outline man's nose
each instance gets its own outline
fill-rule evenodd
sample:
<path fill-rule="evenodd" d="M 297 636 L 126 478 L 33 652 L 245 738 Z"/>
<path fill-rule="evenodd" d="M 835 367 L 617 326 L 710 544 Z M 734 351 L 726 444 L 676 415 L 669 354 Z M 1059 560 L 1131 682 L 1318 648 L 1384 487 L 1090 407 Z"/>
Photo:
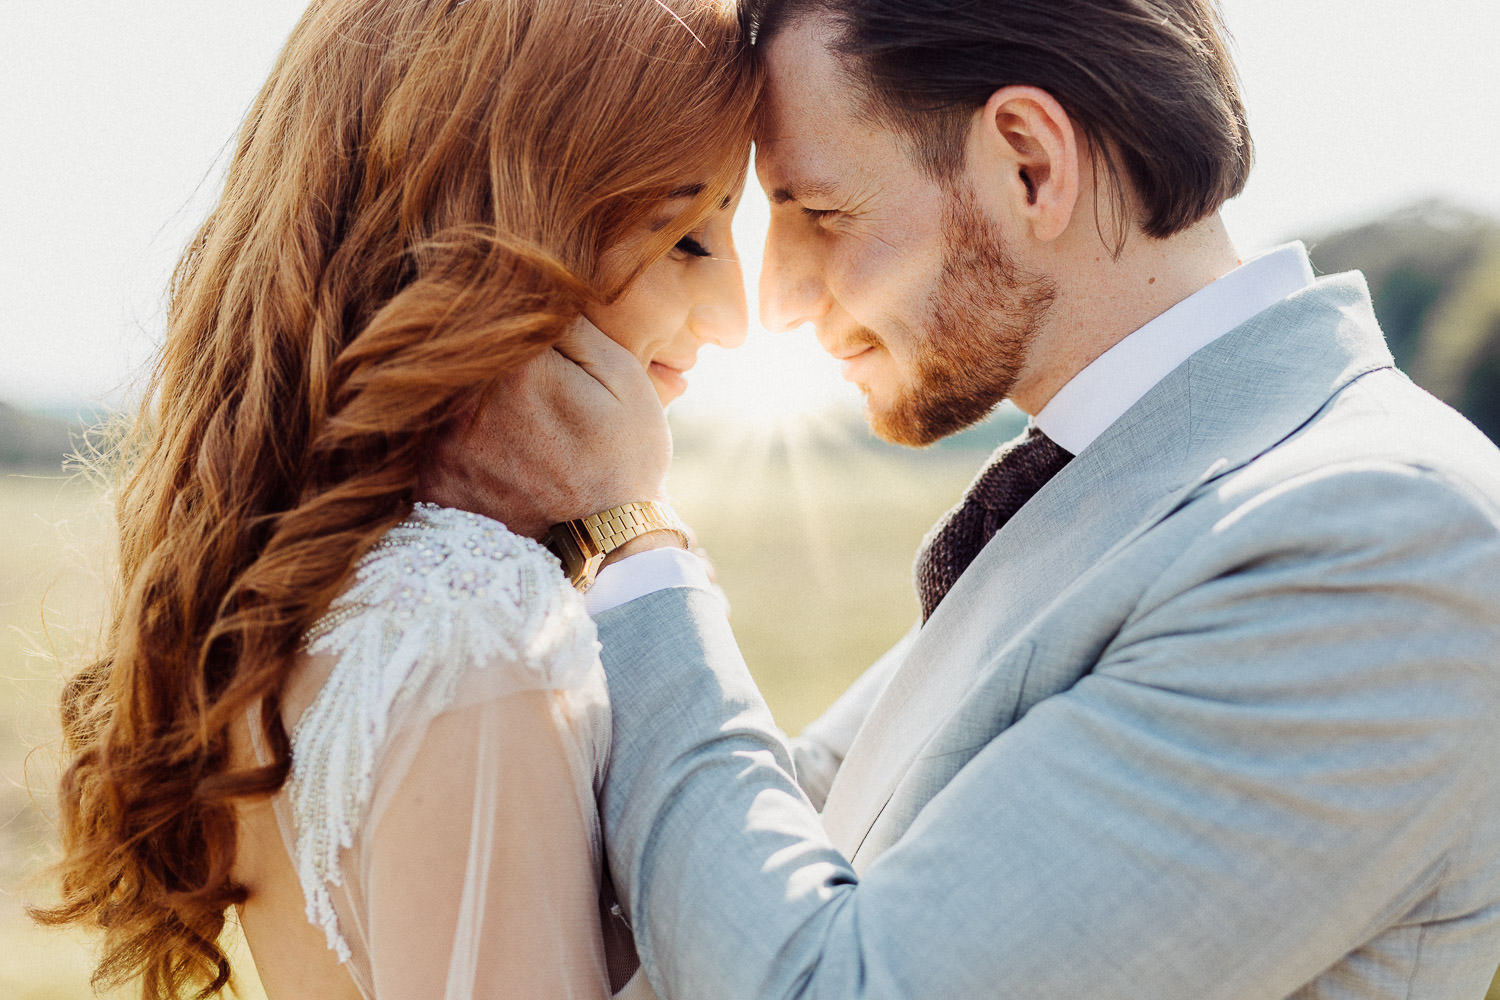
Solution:
<path fill-rule="evenodd" d="M 832 298 L 824 281 L 821 249 L 806 239 L 791 235 L 773 221 L 766 240 L 759 290 L 761 319 L 764 327 L 771 332 L 787 332 L 808 323 L 816 323 L 828 313 L 832 305 Z"/>

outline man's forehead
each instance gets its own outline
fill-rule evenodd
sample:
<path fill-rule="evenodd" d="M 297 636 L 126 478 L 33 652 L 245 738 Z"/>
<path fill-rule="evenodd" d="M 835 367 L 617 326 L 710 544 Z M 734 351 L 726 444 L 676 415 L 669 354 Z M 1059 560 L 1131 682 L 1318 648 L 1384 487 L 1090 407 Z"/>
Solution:
<path fill-rule="evenodd" d="M 772 137 L 756 137 L 754 163 L 757 177 L 773 204 L 831 195 L 836 187 L 836 163 L 830 162 L 829 151 L 821 148 L 819 143 L 793 133 L 780 132 Z"/>
<path fill-rule="evenodd" d="M 756 171 L 773 199 L 778 191 L 790 190 L 797 199 L 830 194 L 838 177 L 853 166 L 850 160 L 859 156 L 860 141 L 849 134 L 833 109 L 804 109 L 799 114 L 765 114 L 755 140 Z"/>
<path fill-rule="evenodd" d="M 844 119 L 830 108 L 828 113 L 815 116 L 764 117 L 755 143 L 755 168 L 758 179 L 773 204 L 833 200 L 847 196 L 851 189 L 885 173 L 892 157 L 901 155 L 888 134 Z"/>
<path fill-rule="evenodd" d="M 795 128 L 806 118 L 819 119 L 850 103 L 856 95 L 857 87 L 845 68 L 843 60 L 828 47 L 834 41 L 834 29 L 820 18 L 800 18 L 766 43 L 764 55 L 768 73 L 762 99 L 762 125 L 773 137 Z"/>
<path fill-rule="evenodd" d="M 799 199 L 829 195 L 868 140 L 868 130 L 857 115 L 860 97 L 840 58 L 828 48 L 837 33 L 827 17 L 810 16 L 796 19 L 768 42 L 766 56 L 769 72 L 756 136 L 757 170 L 769 194 L 788 193 Z"/>

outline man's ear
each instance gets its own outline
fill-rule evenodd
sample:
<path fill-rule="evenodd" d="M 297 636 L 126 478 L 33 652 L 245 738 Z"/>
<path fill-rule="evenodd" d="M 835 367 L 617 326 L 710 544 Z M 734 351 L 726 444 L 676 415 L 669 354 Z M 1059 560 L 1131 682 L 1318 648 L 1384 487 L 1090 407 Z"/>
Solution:
<path fill-rule="evenodd" d="M 1008 213 L 1031 227 L 1033 237 L 1046 243 L 1056 239 L 1068 228 L 1079 199 L 1081 165 L 1078 138 L 1070 116 L 1048 92 L 1032 86 L 1009 86 L 996 91 L 987 101 L 977 122 L 979 162 L 971 164 L 983 172 L 981 183 L 993 195 L 1005 200 Z"/>

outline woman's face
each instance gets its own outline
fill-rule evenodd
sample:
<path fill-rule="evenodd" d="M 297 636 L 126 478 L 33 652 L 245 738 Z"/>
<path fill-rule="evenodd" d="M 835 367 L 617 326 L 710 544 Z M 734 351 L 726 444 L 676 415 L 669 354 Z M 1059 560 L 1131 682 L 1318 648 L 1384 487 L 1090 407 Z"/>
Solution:
<path fill-rule="evenodd" d="M 744 342 L 747 324 L 747 309 L 741 269 L 733 243 L 730 224 L 738 201 L 738 193 L 704 223 L 641 273 L 612 304 L 585 308 L 585 317 L 638 358 L 646 369 L 664 406 L 679 397 L 687 387 L 683 374 L 695 365 L 700 347 L 707 342 L 729 349 Z M 640 240 L 627 240 L 627 244 L 605 254 L 604 269 L 633 267 Z M 663 225 L 680 202 L 665 205 L 659 225 Z"/>

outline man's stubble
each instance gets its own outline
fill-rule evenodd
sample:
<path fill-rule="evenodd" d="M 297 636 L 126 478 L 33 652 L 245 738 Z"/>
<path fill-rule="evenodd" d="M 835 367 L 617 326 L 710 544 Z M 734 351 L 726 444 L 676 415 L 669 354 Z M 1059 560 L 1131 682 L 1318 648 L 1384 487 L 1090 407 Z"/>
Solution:
<path fill-rule="evenodd" d="M 980 421 L 1010 394 L 1022 371 L 1040 325 L 1057 294 L 1056 284 L 1045 276 L 1025 274 L 1016 265 L 997 226 L 983 215 L 971 190 L 950 191 L 944 210 L 944 228 L 949 234 L 939 279 L 930 295 L 922 335 L 917 340 L 910 376 L 889 408 L 866 407 L 871 430 L 886 441 L 916 447 L 925 446 Z"/>

